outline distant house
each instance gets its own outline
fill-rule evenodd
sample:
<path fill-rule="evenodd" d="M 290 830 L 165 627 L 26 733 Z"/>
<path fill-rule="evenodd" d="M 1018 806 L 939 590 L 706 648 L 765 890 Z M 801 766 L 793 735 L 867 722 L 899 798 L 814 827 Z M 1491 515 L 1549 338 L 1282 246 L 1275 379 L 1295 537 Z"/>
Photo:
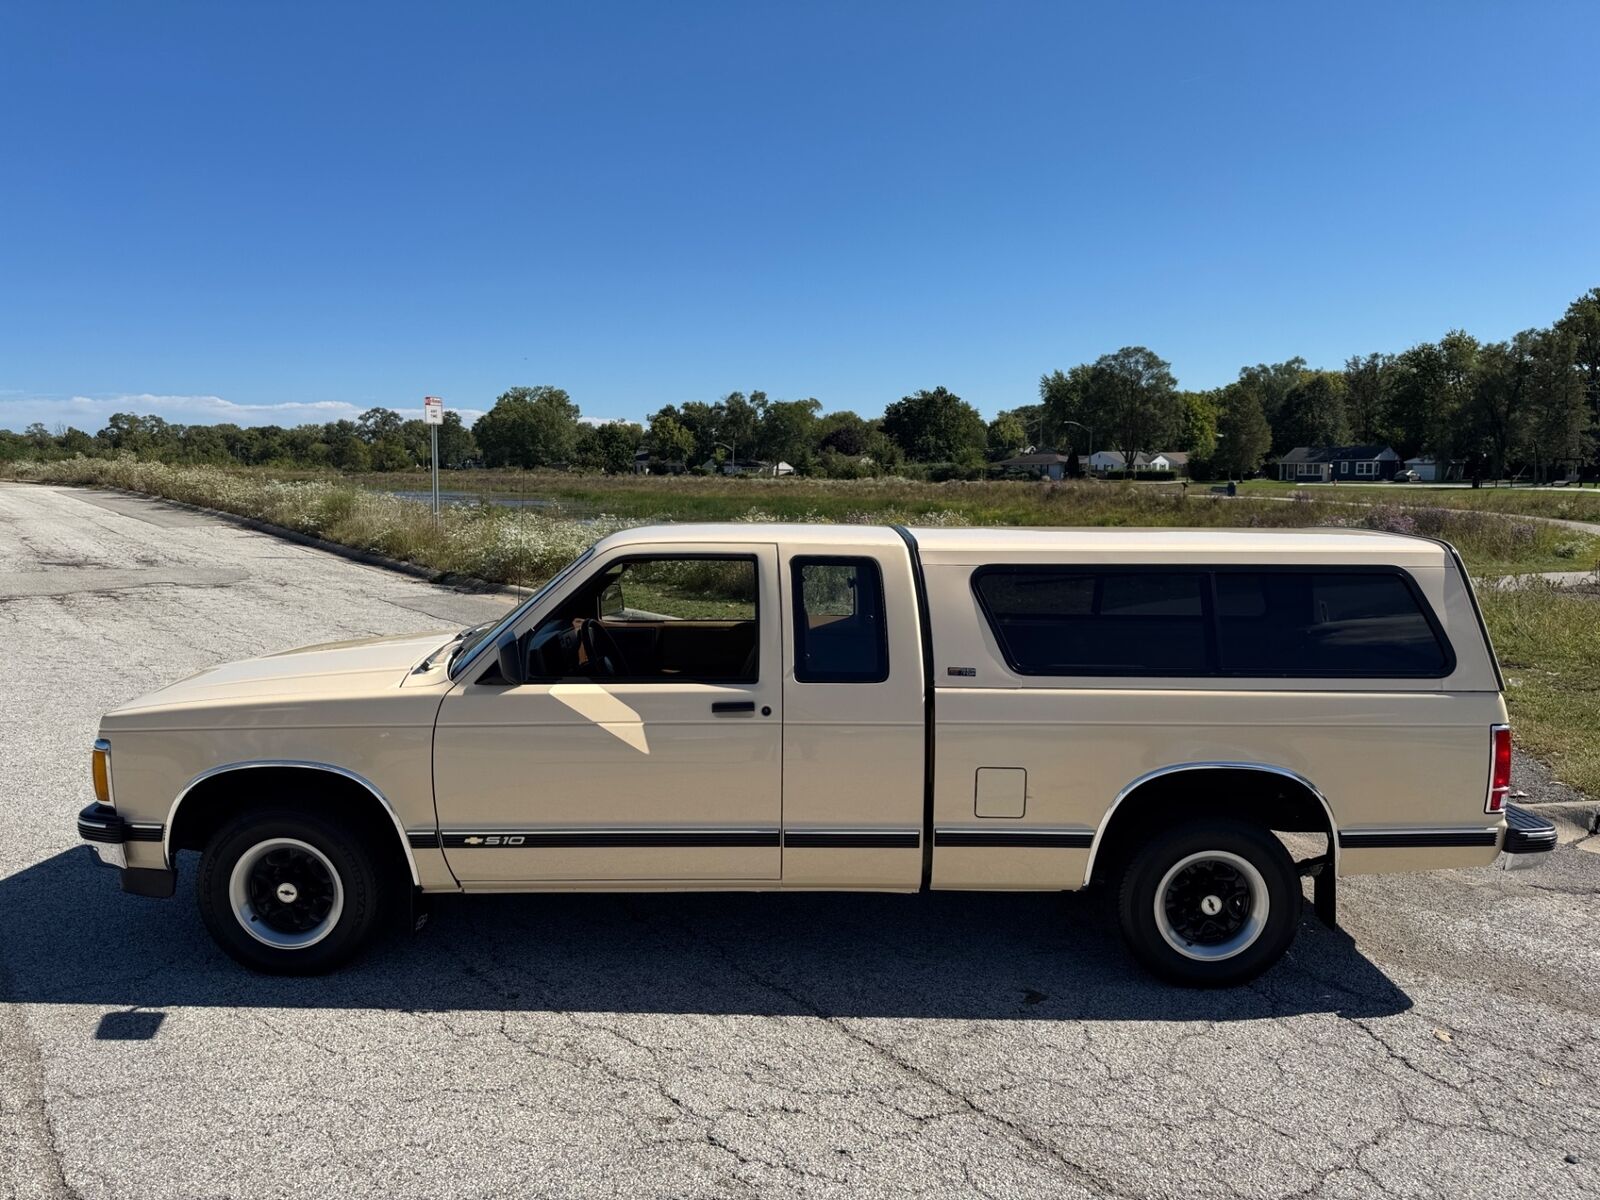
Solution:
<path fill-rule="evenodd" d="M 1410 458 L 1405 461 L 1406 468 L 1415 471 L 1419 482 L 1435 482 L 1459 480 L 1464 478 L 1466 463 L 1462 460 L 1454 459 L 1441 463 L 1433 454 Z"/>
<path fill-rule="evenodd" d="M 1151 470 L 1164 471 L 1171 471 L 1177 474 L 1186 474 L 1189 458 L 1188 452 L 1167 451 L 1154 453 L 1150 458 L 1148 465 Z"/>
<path fill-rule="evenodd" d="M 996 463 L 996 467 L 1003 470 L 1025 474 L 1041 479 L 1060 480 L 1066 477 L 1070 456 L 1052 451 L 1036 451 L 1015 456 Z"/>
<path fill-rule="evenodd" d="M 759 460 L 744 460 L 736 462 L 725 461 L 720 463 L 715 459 L 708 459 L 702 464 L 701 469 L 710 473 L 720 473 L 729 476 L 747 475 L 786 476 L 795 474 L 795 468 L 784 460 L 776 463 Z"/>
<path fill-rule="evenodd" d="M 1090 454 L 1088 461 L 1089 470 L 1096 473 L 1104 473 L 1114 471 L 1123 471 L 1127 469 L 1126 459 L 1122 452 L 1114 450 L 1101 450 Z M 1150 456 L 1142 452 L 1136 452 L 1134 462 L 1136 470 L 1150 469 Z"/>
<path fill-rule="evenodd" d="M 1279 479 L 1286 482 L 1303 483 L 1326 482 L 1369 482 L 1392 479 L 1401 464 L 1400 456 L 1388 445 L 1365 445 L 1367 446 L 1296 447 L 1278 459 Z"/>
<path fill-rule="evenodd" d="M 685 473 L 688 467 L 684 460 L 667 460 L 657 457 L 647 449 L 642 448 L 635 452 L 633 470 L 635 474 L 657 474 L 680 475 Z"/>

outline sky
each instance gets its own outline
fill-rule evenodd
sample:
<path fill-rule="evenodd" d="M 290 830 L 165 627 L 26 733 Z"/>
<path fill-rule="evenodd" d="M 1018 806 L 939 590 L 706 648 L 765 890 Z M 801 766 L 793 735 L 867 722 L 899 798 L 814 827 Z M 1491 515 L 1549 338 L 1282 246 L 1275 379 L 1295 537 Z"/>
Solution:
<path fill-rule="evenodd" d="M 0 8 L 0 425 L 99 428 L 112 411 L 155 412 L 173 421 L 324 422 L 381 405 L 412 411 L 431 393 L 472 417 L 510 385 L 563 386 L 589 417 L 641 419 L 663 405 L 754 389 L 874 415 L 903 394 L 943 384 L 989 415 L 1036 399 L 1039 375 L 1136 343 L 1169 359 L 1182 387 L 1216 387 L 1245 364 L 1293 357 L 1336 368 L 1351 354 L 1400 349 L 1459 327 L 1490 340 L 1551 321 L 1600 279 L 1600 72 L 1593 66 L 1600 5 L 1574 4 L 848 3 L 124 3 L 6 1 Z"/>

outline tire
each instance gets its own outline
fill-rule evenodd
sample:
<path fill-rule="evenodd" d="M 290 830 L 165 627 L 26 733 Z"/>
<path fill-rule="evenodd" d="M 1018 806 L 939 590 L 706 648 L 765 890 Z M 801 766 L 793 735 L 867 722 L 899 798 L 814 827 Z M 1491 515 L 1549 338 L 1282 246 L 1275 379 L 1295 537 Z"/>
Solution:
<path fill-rule="evenodd" d="M 197 882 L 197 895 L 201 918 L 218 945 L 239 963 L 266 974 L 307 975 L 330 971 L 353 957 L 373 933 L 381 898 L 378 873 L 363 840 L 333 822 L 291 809 L 262 809 L 245 813 L 220 828 L 203 850 Z"/>
<path fill-rule="evenodd" d="M 1118 904 L 1122 932 L 1133 955 L 1147 970 L 1172 983 L 1196 987 L 1236 985 L 1252 979 L 1278 961 L 1290 946 L 1299 925 L 1302 902 L 1300 880 L 1287 850 L 1270 831 L 1244 821 L 1220 818 L 1187 822 L 1158 834 L 1135 852 L 1123 876 Z"/>

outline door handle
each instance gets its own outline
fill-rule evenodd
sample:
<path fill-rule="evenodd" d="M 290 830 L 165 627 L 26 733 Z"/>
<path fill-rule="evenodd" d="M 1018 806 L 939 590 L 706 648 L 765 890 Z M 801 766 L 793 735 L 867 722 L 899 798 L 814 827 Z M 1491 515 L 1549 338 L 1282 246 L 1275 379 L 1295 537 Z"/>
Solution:
<path fill-rule="evenodd" d="M 723 716 L 728 716 L 755 712 L 755 703 L 751 701 L 729 702 L 713 702 L 712 711 L 714 715 Z"/>

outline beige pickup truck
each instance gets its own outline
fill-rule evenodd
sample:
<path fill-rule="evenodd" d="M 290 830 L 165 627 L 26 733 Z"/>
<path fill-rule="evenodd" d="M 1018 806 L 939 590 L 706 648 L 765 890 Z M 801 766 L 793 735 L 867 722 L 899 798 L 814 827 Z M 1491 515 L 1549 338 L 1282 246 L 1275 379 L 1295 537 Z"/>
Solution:
<path fill-rule="evenodd" d="M 92 756 L 97 800 L 79 815 L 79 833 L 136 895 L 171 896 L 181 851 L 200 851 L 196 888 L 202 918 L 223 949 L 249 967 L 280 973 L 325 971 L 352 956 L 388 913 L 415 920 L 429 893 L 573 890 L 1073 890 L 1101 879 L 1117 890 L 1121 926 L 1134 955 L 1153 972 L 1185 984 L 1230 984 L 1255 976 L 1286 952 L 1301 922 L 1302 879 L 1309 876 L 1317 915 L 1334 920 L 1336 879 L 1347 874 L 1490 866 L 1502 852 L 1529 863 L 1556 842 L 1551 824 L 1508 805 L 1511 751 L 1500 675 L 1466 573 L 1451 546 L 1424 538 L 1349 531 L 919 529 L 861 526 L 720 524 L 641 527 L 604 538 L 492 628 L 319 646 L 216 667 L 108 713 Z M 1309 853 L 1297 862 L 1280 833 Z"/>

